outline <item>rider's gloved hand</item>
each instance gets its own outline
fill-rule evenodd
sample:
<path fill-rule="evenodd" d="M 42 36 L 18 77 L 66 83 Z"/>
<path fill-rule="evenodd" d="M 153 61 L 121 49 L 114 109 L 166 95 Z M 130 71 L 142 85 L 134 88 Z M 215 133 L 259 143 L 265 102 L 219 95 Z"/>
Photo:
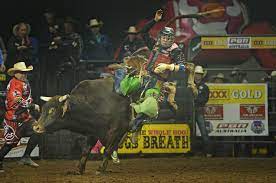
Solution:
<path fill-rule="evenodd" d="M 175 70 L 175 65 L 173 64 L 169 64 L 162 63 L 158 64 L 158 65 L 154 70 L 155 73 L 159 74 L 160 73 L 164 73 L 166 70 L 173 71 Z"/>
<path fill-rule="evenodd" d="M 154 20 L 157 22 L 161 20 L 162 18 L 163 12 L 160 8 L 159 10 L 157 10 L 155 15 Z"/>

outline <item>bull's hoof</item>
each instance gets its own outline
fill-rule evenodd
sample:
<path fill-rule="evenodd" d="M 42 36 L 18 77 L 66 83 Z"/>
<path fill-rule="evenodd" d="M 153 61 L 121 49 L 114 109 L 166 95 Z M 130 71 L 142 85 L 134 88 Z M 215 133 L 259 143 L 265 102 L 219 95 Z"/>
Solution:
<path fill-rule="evenodd" d="M 105 169 L 101 167 L 96 170 L 96 175 L 102 175 L 106 173 L 107 173 Z"/>
<path fill-rule="evenodd" d="M 81 175 L 83 174 L 79 171 L 75 170 L 70 170 L 66 172 L 66 175 Z"/>
<path fill-rule="evenodd" d="M 97 175 L 101 175 L 102 173 L 102 172 L 97 170 L 95 173 Z"/>
<path fill-rule="evenodd" d="M 107 173 L 106 171 L 96 170 L 95 174 L 98 175 L 103 175 Z"/>

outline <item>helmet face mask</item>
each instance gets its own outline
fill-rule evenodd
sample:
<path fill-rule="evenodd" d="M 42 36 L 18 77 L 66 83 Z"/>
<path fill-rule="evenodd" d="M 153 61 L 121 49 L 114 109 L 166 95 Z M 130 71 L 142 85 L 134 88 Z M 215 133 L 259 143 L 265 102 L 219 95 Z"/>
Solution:
<path fill-rule="evenodd" d="M 160 45 L 163 47 L 167 48 L 171 47 L 174 42 L 174 36 L 166 35 L 161 35 L 160 38 Z"/>
<path fill-rule="evenodd" d="M 160 44 L 162 47 L 168 48 L 171 47 L 174 42 L 175 38 L 175 34 L 173 29 L 169 27 L 165 27 L 164 30 L 163 28 L 159 34 L 159 38 Z"/>

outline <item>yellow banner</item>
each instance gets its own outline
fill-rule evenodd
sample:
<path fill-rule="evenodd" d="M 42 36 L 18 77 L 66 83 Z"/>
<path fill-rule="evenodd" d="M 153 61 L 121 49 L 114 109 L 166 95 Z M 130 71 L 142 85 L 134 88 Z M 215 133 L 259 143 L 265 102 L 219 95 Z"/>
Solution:
<path fill-rule="evenodd" d="M 266 102 L 267 98 L 267 89 L 266 84 L 222 84 L 218 85 L 208 84 L 209 88 L 210 91 L 208 104 L 222 104 L 229 103 L 250 104 L 263 104 Z"/>
<path fill-rule="evenodd" d="M 243 36 L 234 37 L 234 36 L 228 37 L 230 36 L 220 37 L 214 37 L 210 36 L 212 37 L 202 37 L 201 40 L 201 48 L 204 49 L 275 49 L 276 47 L 276 36 L 272 37 L 273 36 L 265 37 Z"/>
<path fill-rule="evenodd" d="M 190 127 L 186 124 L 144 124 L 138 138 L 138 143 L 132 144 L 130 139 L 132 134 L 128 134 L 128 136 L 120 148 L 119 147 L 118 153 L 126 154 L 145 153 L 186 153 L 190 151 Z"/>
<path fill-rule="evenodd" d="M 251 47 L 254 49 L 265 49 L 276 48 L 276 37 L 252 37 L 251 43 Z"/>
<path fill-rule="evenodd" d="M 227 37 L 202 37 L 201 40 L 201 48 L 204 49 L 227 49 Z"/>
<path fill-rule="evenodd" d="M 0 74 L 0 81 L 6 81 L 6 75 L 4 74 Z"/>

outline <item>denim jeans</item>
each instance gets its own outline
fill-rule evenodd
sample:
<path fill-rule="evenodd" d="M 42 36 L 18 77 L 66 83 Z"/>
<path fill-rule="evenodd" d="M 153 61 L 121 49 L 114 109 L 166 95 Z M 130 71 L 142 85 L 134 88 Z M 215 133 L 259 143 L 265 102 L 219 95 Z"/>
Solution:
<path fill-rule="evenodd" d="M 126 70 L 122 69 L 117 69 L 116 71 L 115 69 L 114 84 L 114 88 L 116 93 L 121 94 L 120 88 L 120 84 L 123 79 L 125 78 L 126 74 Z"/>
<path fill-rule="evenodd" d="M 196 110 L 195 115 L 195 120 L 199 128 L 203 142 L 204 149 L 205 153 L 211 153 L 211 149 L 209 137 L 206 127 L 204 116 L 202 111 L 200 111 Z"/>

